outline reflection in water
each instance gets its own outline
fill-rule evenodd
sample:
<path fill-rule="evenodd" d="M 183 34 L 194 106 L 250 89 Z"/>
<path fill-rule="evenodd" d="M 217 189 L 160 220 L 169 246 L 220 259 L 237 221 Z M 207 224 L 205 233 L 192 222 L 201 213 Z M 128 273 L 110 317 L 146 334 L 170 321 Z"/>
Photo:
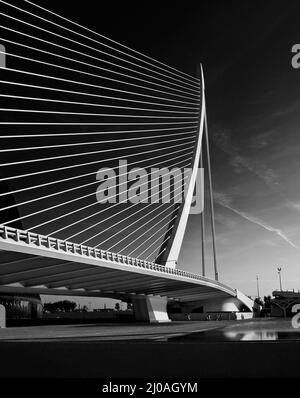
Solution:
<path fill-rule="evenodd" d="M 249 331 L 241 333 L 242 332 L 237 332 L 227 331 L 229 332 L 224 331 L 224 336 L 225 340 L 244 341 L 257 341 L 278 340 L 278 334 L 277 332 L 269 331 Z"/>
<path fill-rule="evenodd" d="M 260 320 L 262 321 L 250 322 L 246 322 L 242 324 L 238 323 L 223 327 L 202 332 L 192 333 L 187 335 L 170 338 L 169 341 L 196 342 L 214 342 L 255 341 L 259 342 L 266 341 L 282 341 L 286 340 L 293 341 L 300 341 L 300 329 L 294 329 L 290 320 L 272 320 L 268 321 Z"/>

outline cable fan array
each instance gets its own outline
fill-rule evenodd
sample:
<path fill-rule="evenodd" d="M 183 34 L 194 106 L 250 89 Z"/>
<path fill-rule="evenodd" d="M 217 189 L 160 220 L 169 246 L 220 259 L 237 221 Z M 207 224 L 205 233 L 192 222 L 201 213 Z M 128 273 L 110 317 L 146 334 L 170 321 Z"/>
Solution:
<path fill-rule="evenodd" d="M 140 189 L 148 192 L 148 203 L 113 202 L 108 193 L 106 205 L 95 200 L 99 182 L 96 177 L 99 169 L 107 168 L 118 173 L 120 160 L 127 161 L 127 169 L 142 168 L 148 171 L 157 168 L 191 168 L 198 135 L 201 85 L 200 80 L 97 33 L 30 1 L 0 1 L 0 44 L 5 46 L 6 66 L 0 69 L 0 122 L 1 126 L 0 145 L 0 224 L 110 251 L 151 261 L 160 256 L 162 247 L 171 236 L 177 218 L 184 187 L 188 180 L 185 175 L 180 186 L 173 187 L 173 203 L 164 203 L 169 194 L 168 187 L 163 186 L 159 176 L 140 185 Z M 110 191 L 119 192 L 125 184 L 122 173 L 108 179 Z M 160 189 L 160 203 L 152 203 L 155 187 Z"/>

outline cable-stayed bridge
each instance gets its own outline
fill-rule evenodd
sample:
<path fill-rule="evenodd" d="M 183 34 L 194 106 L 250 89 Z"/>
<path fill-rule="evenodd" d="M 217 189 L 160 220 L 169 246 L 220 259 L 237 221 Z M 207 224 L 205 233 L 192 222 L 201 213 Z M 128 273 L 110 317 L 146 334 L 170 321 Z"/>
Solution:
<path fill-rule="evenodd" d="M 73 295 L 116 298 L 133 302 L 137 319 L 167 320 L 166 302 L 190 303 L 196 302 L 211 310 L 238 310 L 245 305 L 251 312 L 253 303 L 241 293 L 219 282 L 216 255 L 212 190 L 205 104 L 205 90 L 202 69 L 196 78 L 97 33 L 30 1 L 0 1 L 0 109 L 1 117 L 0 154 L 0 293 Z M 202 142 L 206 142 L 206 156 L 208 168 L 215 279 L 206 278 L 204 244 L 205 233 L 203 212 L 201 216 L 202 246 L 202 275 L 196 275 L 176 268 L 193 198 L 199 164 L 203 165 Z"/>

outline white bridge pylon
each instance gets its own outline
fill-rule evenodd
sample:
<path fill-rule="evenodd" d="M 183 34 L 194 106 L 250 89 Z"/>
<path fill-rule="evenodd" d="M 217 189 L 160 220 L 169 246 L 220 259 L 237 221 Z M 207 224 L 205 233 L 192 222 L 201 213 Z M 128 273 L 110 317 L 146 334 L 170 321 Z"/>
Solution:
<path fill-rule="evenodd" d="M 203 70 L 202 65 L 200 65 L 201 71 L 201 106 L 199 116 L 199 128 L 197 140 L 195 146 L 191 173 L 189 177 L 187 192 L 184 200 L 179 211 L 179 216 L 177 219 L 177 223 L 173 229 L 171 238 L 167 241 L 162 254 L 159 258 L 159 261 L 166 266 L 175 268 L 179 257 L 186 229 L 192 203 L 200 159 L 201 154 L 205 119 L 206 115 L 205 94 L 205 88 Z"/>

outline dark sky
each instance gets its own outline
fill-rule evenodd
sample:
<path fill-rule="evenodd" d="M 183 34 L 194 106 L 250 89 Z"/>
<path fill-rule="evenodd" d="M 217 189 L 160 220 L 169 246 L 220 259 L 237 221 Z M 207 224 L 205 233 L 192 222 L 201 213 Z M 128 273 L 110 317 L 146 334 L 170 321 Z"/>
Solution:
<path fill-rule="evenodd" d="M 203 64 L 206 83 L 206 92 L 215 196 L 218 255 L 221 279 L 251 295 L 255 294 L 255 275 L 260 274 L 262 292 L 269 293 L 277 287 L 276 265 L 282 265 L 284 288 L 299 288 L 300 276 L 299 268 L 300 222 L 300 191 L 298 182 L 300 139 L 299 133 L 300 85 L 300 70 L 294 70 L 291 65 L 291 47 L 300 40 L 299 17 L 300 6 L 298 1 L 217 1 L 177 2 L 172 1 L 108 2 L 87 0 L 83 3 L 78 1 L 35 1 L 37 3 L 100 33 L 192 75 L 196 75 L 199 63 Z M 200 272 L 199 233 L 199 216 L 191 216 L 180 260 L 180 268 Z M 211 240 L 207 238 L 208 265 L 211 265 Z"/>

